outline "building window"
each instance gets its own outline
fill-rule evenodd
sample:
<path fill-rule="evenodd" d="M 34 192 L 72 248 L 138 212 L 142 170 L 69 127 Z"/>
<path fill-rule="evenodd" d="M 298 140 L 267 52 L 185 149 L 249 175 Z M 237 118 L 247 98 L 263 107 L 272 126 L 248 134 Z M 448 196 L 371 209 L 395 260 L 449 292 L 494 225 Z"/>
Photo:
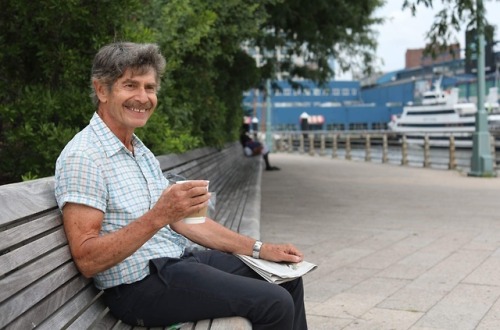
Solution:
<path fill-rule="evenodd" d="M 349 126 L 349 130 L 367 130 L 368 126 L 367 127 L 367 123 L 350 123 Z"/>
<path fill-rule="evenodd" d="M 332 94 L 335 96 L 339 96 L 340 94 L 340 89 L 338 88 L 333 88 L 332 90 Z"/>
<path fill-rule="evenodd" d="M 287 88 L 283 90 L 283 95 L 288 96 L 292 95 L 291 94 L 291 89 L 289 88 Z"/>
<path fill-rule="evenodd" d="M 372 129 L 375 130 L 386 130 L 387 128 L 387 123 L 383 122 L 377 122 L 372 124 Z"/>
<path fill-rule="evenodd" d="M 321 94 L 321 90 L 317 88 L 314 88 L 313 91 L 313 95 L 316 96 L 320 96 Z"/>
<path fill-rule="evenodd" d="M 348 88 L 343 88 L 342 91 L 342 96 L 348 96 L 350 95 L 349 90 Z"/>
<path fill-rule="evenodd" d="M 331 124 L 327 124 L 326 126 L 327 130 L 334 131 L 343 131 L 345 128 L 344 124 L 338 123 L 333 123 Z"/>

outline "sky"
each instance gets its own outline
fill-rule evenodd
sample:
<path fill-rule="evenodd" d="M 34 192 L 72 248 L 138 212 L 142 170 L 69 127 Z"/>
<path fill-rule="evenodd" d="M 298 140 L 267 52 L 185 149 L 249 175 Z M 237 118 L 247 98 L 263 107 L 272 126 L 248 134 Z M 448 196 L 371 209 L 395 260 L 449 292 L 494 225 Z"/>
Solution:
<path fill-rule="evenodd" d="M 424 48 L 426 44 L 425 34 L 429 29 L 434 21 L 434 15 L 442 8 L 442 4 L 440 0 L 435 1 L 435 9 L 428 9 L 422 5 L 417 7 L 416 16 L 412 16 L 411 11 L 407 9 L 401 10 L 403 0 L 387 0 L 385 5 L 376 12 L 376 17 L 387 17 L 387 22 L 377 27 L 378 34 L 378 41 L 377 56 L 383 59 L 384 64 L 378 63 L 382 72 L 388 72 L 403 69 L 405 65 L 405 54 L 407 49 Z M 492 24 L 497 26 L 496 35 L 496 40 L 500 40 L 500 1 L 496 0 L 482 0 L 486 9 L 488 21 Z M 456 36 L 462 48 L 465 44 L 465 31 L 464 29 Z M 343 74 L 342 76 L 348 78 L 351 74 Z M 500 50 L 497 44 L 496 51 Z"/>

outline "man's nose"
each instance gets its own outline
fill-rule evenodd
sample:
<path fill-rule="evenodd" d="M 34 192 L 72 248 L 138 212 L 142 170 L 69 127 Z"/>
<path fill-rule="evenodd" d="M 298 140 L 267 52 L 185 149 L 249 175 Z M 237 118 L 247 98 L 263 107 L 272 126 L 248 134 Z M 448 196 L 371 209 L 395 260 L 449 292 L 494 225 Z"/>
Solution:
<path fill-rule="evenodd" d="M 136 101 L 137 100 L 141 102 L 144 103 L 149 101 L 149 98 L 148 93 L 145 87 L 141 87 L 137 89 L 136 97 Z"/>

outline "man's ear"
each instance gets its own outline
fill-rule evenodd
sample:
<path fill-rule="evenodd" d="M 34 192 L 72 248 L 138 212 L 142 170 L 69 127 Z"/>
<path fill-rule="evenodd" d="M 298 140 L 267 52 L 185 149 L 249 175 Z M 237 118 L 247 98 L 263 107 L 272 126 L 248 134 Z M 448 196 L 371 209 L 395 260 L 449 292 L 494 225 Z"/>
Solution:
<path fill-rule="evenodd" d="M 108 94 L 109 94 L 106 86 L 96 79 L 95 78 L 92 82 L 96 95 L 101 103 L 105 103 L 107 102 Z"/>

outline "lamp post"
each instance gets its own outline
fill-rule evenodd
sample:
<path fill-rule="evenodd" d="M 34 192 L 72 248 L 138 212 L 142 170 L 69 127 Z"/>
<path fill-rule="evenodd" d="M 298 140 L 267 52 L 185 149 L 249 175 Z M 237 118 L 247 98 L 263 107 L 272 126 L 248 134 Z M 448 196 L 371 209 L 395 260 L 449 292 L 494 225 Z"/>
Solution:
<path fill-rule="evenodd" d="M 272 145 L 273 147 L 272 138 L 272 133 L 271 128 L 272 124 L 271 119 L 271 84 L 270 79 L 267 79 L 266 82 L 266 144 L 268 148 L 269 151 L 272 152 Z"/>
<path fill-rule="evenodd" d="M 476 7 L 477 5 L 477 37 L 478 41 L 477 54 L 477 109 L 475 124 L 475 131 L 473 134 L 473 145 L 470 171 L 467 175 L 480 177 L 489 176 L 495 176 L 496 174 L 493 170 L 493 160 L 491 152 L 490 137 L 488 129 L 488 120 L 484 105 L 485 93 L 485 48 L 484 25 L 483 17 L 484 11 L 482 0 L 477 0 Z"/>

